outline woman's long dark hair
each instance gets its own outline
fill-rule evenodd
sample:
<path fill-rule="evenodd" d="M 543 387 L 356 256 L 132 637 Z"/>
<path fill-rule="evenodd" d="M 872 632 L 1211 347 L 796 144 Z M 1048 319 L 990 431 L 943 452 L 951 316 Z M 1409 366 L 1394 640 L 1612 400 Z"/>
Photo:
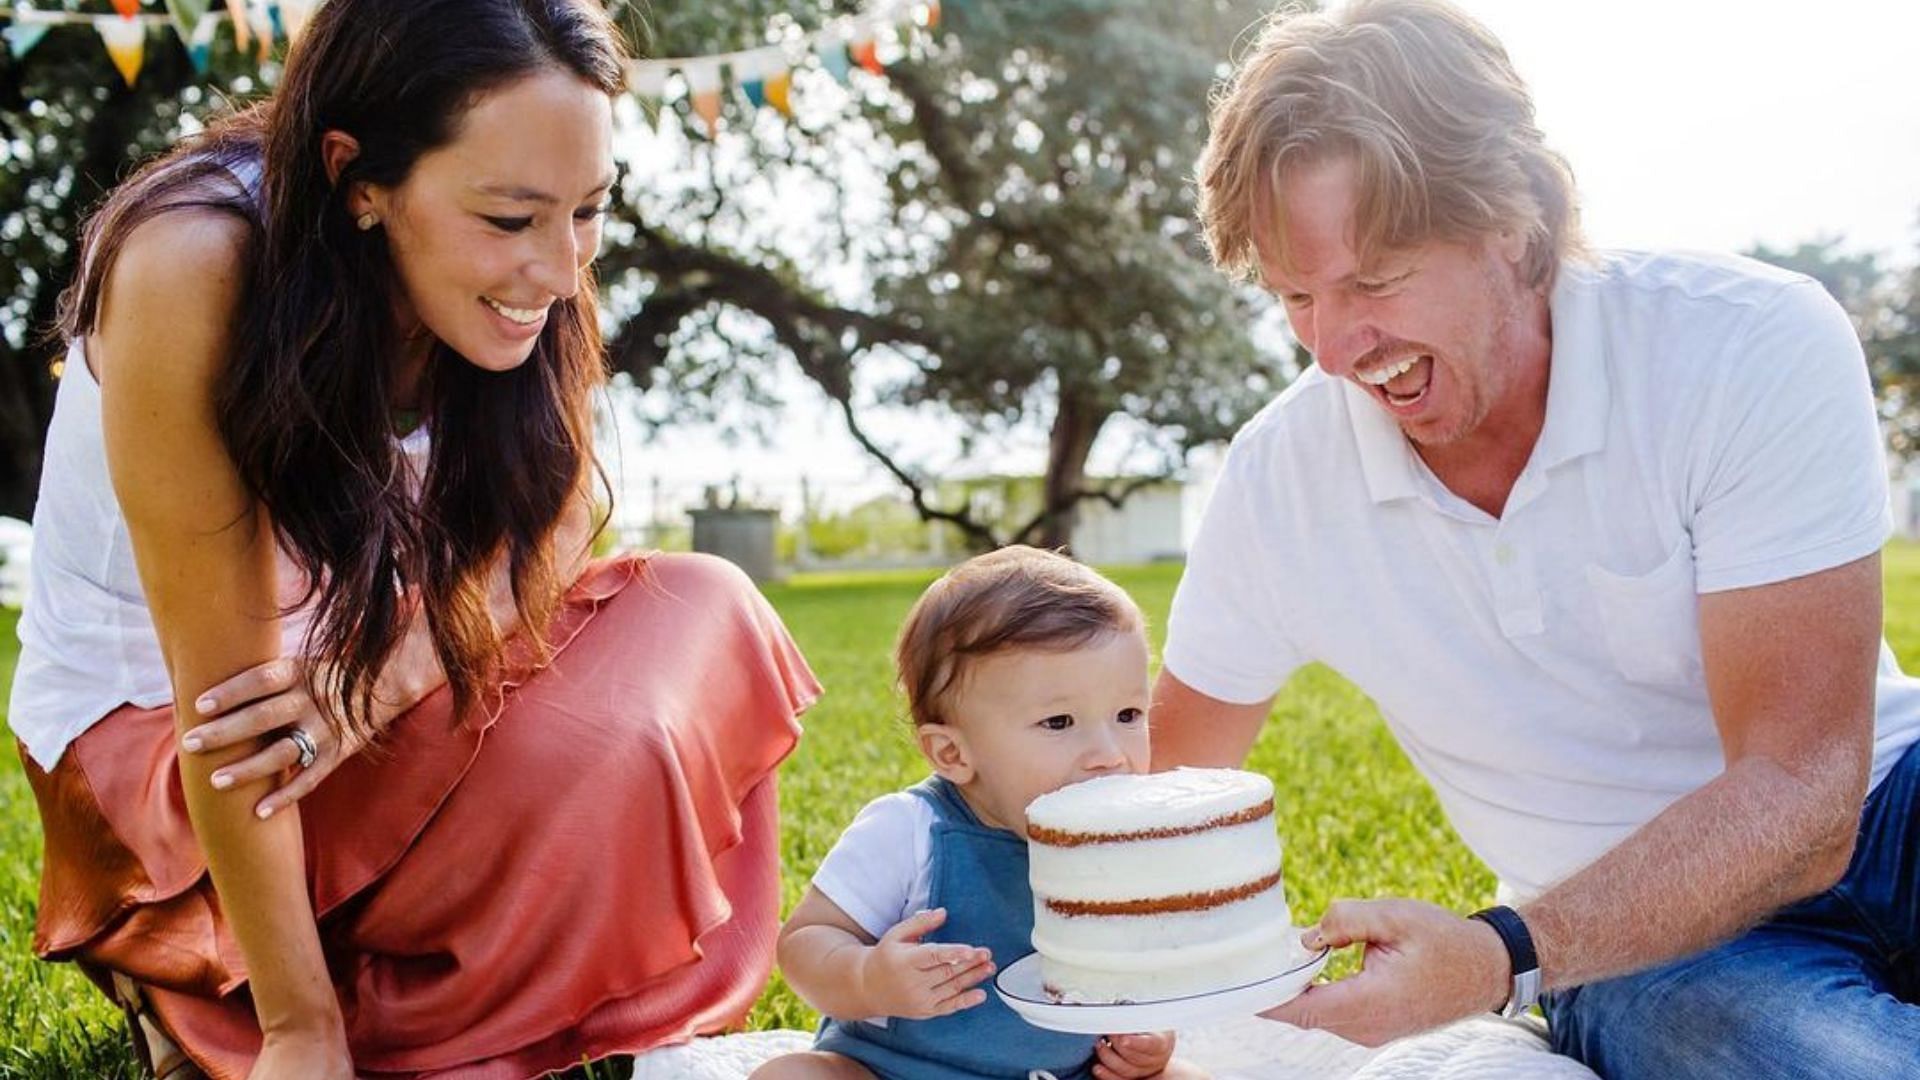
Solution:
<path fill-rule="evenodd" d="M 359 231 L 345 208 L 350 183 L 400 184 L 423 153 L 451 142 L 465 113 L 482 94 L 540 70 L 562 69 L 612 95 L 620 90 L 624 56 L 610 22 L 594 0 L 332 0 L 318 9 L 270 101 L 222 122 L 121 186 L 88 226 L 77 284 L 63 303 L 61 330 L 70 337 L 91 330 L 110 263 L 135 225 L 171 207 L 208 205 L 239 214 L 257 226 L 250 281 L 233 331 L 234 353 L 216 405 L 223 437 L 250 491 L 265 505 L 284 549 L 306 575 L 314 608 L 306 646 L 318 698 L 340 704 L 334 724 L 371 734 L 376 678 L 415 614 L 409 590 L 416 590 L 461 716 L 502 667 L 504 647 L 488 605 L 490 570 L 506 554 L 520 620 L 538 641 L 564 590 L 553 549 L 556 526 L 594 476 L 590 405 L 605 365 L 590 274 L 572 298 L 555 305 L 528 361 L 508 372 L 486 372 L 435 341 L 423 385 L 422 418 L 432 434 L 432 451 L 416 501 L 389 411 L 397 360 L 404 346 L 393 312 L 399 282 L 381 230 Z M 331 129 L 353 136 L 361 150 L 334 182 L 322 162 L 322 135 Z M 241 186 L 254 161 L 264 169 L 257 203 Z"/>

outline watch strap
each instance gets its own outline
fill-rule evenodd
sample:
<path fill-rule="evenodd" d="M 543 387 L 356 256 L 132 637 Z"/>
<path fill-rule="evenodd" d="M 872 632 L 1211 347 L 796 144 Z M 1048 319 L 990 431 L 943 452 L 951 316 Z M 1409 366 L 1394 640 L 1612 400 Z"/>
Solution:
<path fill-rule="evenodd" d="M 1494 1011 L 1508 1017 L 1519 1016 L 1536 1003 L 1540 994 L 1541 976 L 1538 960 L 1531 934 L 1519 913 L 1509 906 L 1501 905 L 1481 910 L 1470 916 L 1487 924 L 1499 935 L 1508 953 L 1512 974 L 1512 985 L 1509 998 L 1504 1007 Z"/>

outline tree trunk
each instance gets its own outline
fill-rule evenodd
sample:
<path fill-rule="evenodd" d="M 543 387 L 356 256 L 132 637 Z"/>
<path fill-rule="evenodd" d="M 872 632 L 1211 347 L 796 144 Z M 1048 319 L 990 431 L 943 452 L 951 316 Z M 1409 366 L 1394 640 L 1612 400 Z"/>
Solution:
<path fill-rule="evenodd" d="M 1039 523 L 1036 545 L 1051 550 L 1071 550 L 1072 533 L 1078 518 L 1079 494 L 1085 483 L 1085 471 L 1091 447 L 1112 411 L 1097 403 L 1091 395 L 1070 386 L 1061 389 L 1058 409 L 1051 429 L 1048 462 L 1043 486 L 1044 516 Z"/>

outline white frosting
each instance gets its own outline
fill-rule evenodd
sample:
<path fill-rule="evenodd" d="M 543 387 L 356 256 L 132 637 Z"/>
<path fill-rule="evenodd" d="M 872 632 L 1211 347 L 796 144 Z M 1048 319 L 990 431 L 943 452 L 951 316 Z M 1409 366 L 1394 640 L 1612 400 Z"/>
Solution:
<path fill-rule="evenodd" d="M 1252 822 L 1188 835 L 1141 841 L 1097 843 L 1068 847 L 1031 847 L 1030 882 L 1035 895 L 1097 901 L 1155 899 L 1164 897 L 1229 890 L 1278 871 L 1281 864 L 1281 844 L 1270 817 Z"/>
<path fill-rule="evenodd" d="M 1206 910 L 1130 916 L 1059 916 L 1037 904 L 1033 943 L 1044 957 L 1077 965 L 1120 971 L 1150 971 L 1169 964 L 1227 959 L 1240 945 L 1240 938 L 1265 938 L 1277 929 L 1290 928 L 1290 914 L 1282 890 L 1276 887 L 1241 901 Z"/>
<path fill-rule="evenodd" d="M 1040 952 L 1043 982 L 1063 1000 L 1085 1002 L 1148 1001 L 1230 988 L 1270 977 L 1299 962 L 1301 950 L 1280 883 L 1281 848 L 1270 812 L 1253 822 L 1206 828 L 1182 835 L 1055 846 L 1036 842 L 1030 845 L 1030 879 L 1035 899 L 1034 947 Z M 1272 800 L 1272 782 L 1256 774 L 1224 769 L 1182 769 L 1166 773 L 1104 777 L 1074 785 L 1035 800 L 1027 809 L 1029 825 L 1084 836 L 1113 836 L 1193 827 L 1239 814 Z M 1277 883 L 1242 899 L 1205 909 L 1146 914 L 1059 914 L 1047 901 L 1098 903 L 1159 900 L 1241 889 L 1269 877 Z"/>
<path fill-rule="evenodd" d="M 1299 941 L 1299 930 L 1278 921 L 1255 932 L 1222 941 L 1223 949 L 1199 951 L 1198 957 L 1181 952 L 1164 954 L 1164 963 L 1155 970 L 1116 970 L 1098 966 L 1082 966 L 1042 956 L 1042 982 L 1064 1002 L 1095 1003 L 1156 1001 L 1229 989 L 1269 979 L 1304 962 L 1309 955 Z"/>
<path fill-rule="evenodd" d="M 1084 781 L 1039 797 L 1029 805 L 1025 814 L 1029 825 L 1066 832 L 1095 835 L 1115 835 L 1144 830 L 1197 825 L 1256 806 L 1273 798 L 1272 782 L 1265 776 L 1240 770 L 1181 768 L 1166 772 L 1147 774 L 1117 774 Z"/>

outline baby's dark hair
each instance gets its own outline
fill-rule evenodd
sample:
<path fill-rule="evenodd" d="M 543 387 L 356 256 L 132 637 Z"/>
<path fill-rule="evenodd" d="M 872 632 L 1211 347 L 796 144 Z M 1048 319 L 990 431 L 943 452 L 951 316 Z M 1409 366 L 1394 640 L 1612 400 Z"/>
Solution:
<path fill-rule="evenodd" d="M 1016 649 L 1063 651 L 1081 648 L 1111 633 L 1144 633 L 1145 619 L 1127 592 L 1097 572 L 1061 554 L 1017 544 L 966 560 L 928 587 L 909 613 L 895 649 L 897 675 L 915 725 L 944 722 L 943 706 L 964 677 L 970 664 L 990 655 Z"/>

